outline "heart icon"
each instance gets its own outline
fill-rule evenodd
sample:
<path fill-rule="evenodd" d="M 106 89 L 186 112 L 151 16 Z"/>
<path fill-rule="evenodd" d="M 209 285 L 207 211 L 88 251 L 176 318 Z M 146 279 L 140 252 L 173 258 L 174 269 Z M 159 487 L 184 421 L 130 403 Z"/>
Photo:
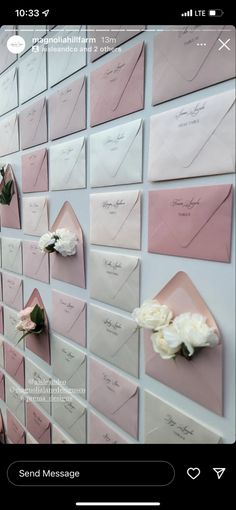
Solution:
<path fill-rule="evenodd" d="M 190 467 L 189 469 L 188 467 L 187 473 L 190 478 L 194 480 L 195 479 L 199 476 L 201 472 L 199 468 L 198 467 L 192 468 L 194 467 Z"/>

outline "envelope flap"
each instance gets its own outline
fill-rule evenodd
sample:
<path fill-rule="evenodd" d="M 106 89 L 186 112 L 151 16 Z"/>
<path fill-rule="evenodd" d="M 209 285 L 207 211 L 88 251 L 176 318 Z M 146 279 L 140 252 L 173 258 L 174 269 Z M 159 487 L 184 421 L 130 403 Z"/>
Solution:
<path fill-rule="evenodd" d="M 75 108 L 78 103 L 80 97 L 85 85 L 85 76 L 67 84 L 67 86 L 62 89 L 58 90 L 54 96 L 52 96 L 56 102 L 58 107 L 62 110 L 64 116 L 69 117 L 69 121 L 73 113 Z"/>
<path fill-rule="evenodd" d="M 51 228 L 51 231 L 54 231 L 59 228 L 66 228 L 72 232 L 76 233 L 78 238 L 79 243 L 82 244 L 83 242 L 83 232 L 81 226 L 77 217 L 72 207 L 68 201 L 66 201 L 63 205 Z"/>
<path fill-rule="evenodd" d="M 24 167 L 27 167 L 27 170 L 30 171 L 40 170 L 45 160 L 47 154 L 47 150 L 45 149 L 39 149 L 41 150 L 34 151 L 22 156 L 22 163 Z"/>
<path fill-rule="evenodd" d="M 126 284 L 139 265 L 139 259 L 135 257 L 124 256 L 124 257 L 118 255 L 116 256 L 112 253 L 106 252 L 106 256 L 98 256 L 101 255 L 93 251 L 94 255 L 94 260 L 97 267 L 98 274 L 103 272 L 105 280 L 109 279 L 112 289 L 112 296 L 115 298 Z"/>
<path fill-rule="evenodd" d="M 165 223 L 178 244 L 182 247 L 187 247 L 232 194 L 232 185 L 217 185 L 215 186 L 206 186 L 190 188 L 182 188 L 174 190 L 164 190 L 155 192 L 151 192 L 152 197 L 151 201 L 156 201 L 156 212 L 157 216 L 162 218 L 163 223 Z"/>
<path fill-rule="evenodd" d="M 82 154 L 81 154 L 85 148 L 85 137 L 81 137 L 73 141 L 59 144 L 51 149 L 51 155 L 54 165 L 58 164 L 60 167 L 64 167 L 65 163 L 67 165 L 73 166 L 77 163 L 77 161 Z"/>
<path fill-rule="evenodd" d="M 30 429 L 31 433 L 37 438 L 50 427 L 50 423 L 47 417 L 44 416 L 43 413 L 36 408 L 31 402 L 27 402 L 27 424 Z"/>

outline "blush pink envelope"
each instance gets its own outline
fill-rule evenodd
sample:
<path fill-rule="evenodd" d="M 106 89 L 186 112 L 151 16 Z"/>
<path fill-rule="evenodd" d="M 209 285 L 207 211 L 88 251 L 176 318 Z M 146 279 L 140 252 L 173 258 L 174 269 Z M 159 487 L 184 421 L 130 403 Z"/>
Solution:
<path fill-rule="evenodd" d="M 0 304 L 0 334 L 3 334 L 3 329 L 4 331 L 3 324 L 3 308 Z"/>
<path fill-rule="evenodd" d="M 82 77 L 67 84 L 67 86 L 51 95 L 49 99 L 49 111 L 50 133 L 50 139 L 53 140 L 82 130 L 86 128 L 86 84 L 85 77 Z"/>
<path fill-rule="evenodd" d="M 25 308 L 38 304 L 42 308 L 44 308 L 45 318 L 45 330 L 40 335 L 36 335 L 32 334 L 26 337 L 26 347 L 46 362 L 50 364 L 50 346 L 49 331 L 49 327 L 47 315 L 44 305 L 38 290 L 34 289 L 30 297 L 25 306 Z"/>
<path fill-rule="evenodd" d="M 230 262 L 231 248 L 231 233 L 233 189 L 232 185 L 216 185 L 187 188 L 181 188 L 153 191 L 149 192 L 149 221 L 148 250 L 149 252 L 211 260 L 225 262 Z"/>
<path fill-rule="evenodd" d="M 3 298 L 4 304 L 5 304 L 18 311 L 20 311 L 23 307 L 23 283 L 22 279 L 9 273 L 4 272 L 3 275 L 2 282 L 3 280 Z"/>
<path fill-rule="evenodd" d="M 138 413 L 139 393 L 138 386 L 126 378 L 119 375 L 119 373 L 109 369 L 106 365 L 99 363 L 91 358 L 89 364 L 90 383 L 89 384 L 89 403 L 108 418 L 115 423 L 132 436 L 136 438 L 138 437 Z"/>
<path fill-rule="evenodd" d="M 70 339 L 83 346 L 87 345 L 86 344 L 86 303 L 79 299 L 69 295 L 52 290 L 52 329 L 58 333 Z"/>
<path fill-rule="evenodd" d="M 21 111 L 20 116 L 20 131 L 21 149 L 24 149 L 47 142 L 47 105 L 46 100 L 47 99 L 43 98 L 38 101 L 33 103 L 27 108 Z"/>
<path fill-rule="evenodd" d="M 12 443 L 17 444 L 25 444 L 26 440 L 25 439 L 25 432 L 23 428 L 19 422 L 12 413 L 8 410 L 7 411 L 7 423 L 6 432 L 7 438 L 9 438 Z"/>
<path fill-rule="evenodd" d="M 51 444 L 51 425 L 50 421 L 46 417 L 35 405 L 28 401 L 26 409 L 27 425 L 27 429 L 37 441 L 41 444 Z"/>
<path fill-rule="evenodd" d="M 49 255 L 41 251 L 38 245 L 38 242 L 32 241 L 23 241 L 23 274 L 28 277 L 47 283 L 49 283 Z"/>
<path fill-rule="evenodd" d="M 6 118 L 4 117 L 0 122 L 0 156 L 7 155 L 11 153 L 17 152 L 19 150 L 19 146 L 18 123 L 18 117 L 16 113 Z"/>
<path fill-rule="evenodd" d="M 25 382 L 25 375 L 24 356 L 21 354 L 14 348 L 5 342 L 4 346 L 5 362 L 5 369 L 8 374 L 20 385 L 24 388 Z"/>
<path fill-rule="evenodd" d="M 0 371 L 0 400 L 5 401 L 5 378 L 4 374 Z"/>
<path fill-rule="evenodd" d="M 213 348 L 204 348 L 191 360 L 187 360 L 181 356 L 177 356 L 176 360 L 164 360 L 152 349 L 152 343 L 150 338 L 151 332 L 146 330 L 144 334 L 145 344 L 145 370 L 147 374 L 157 380 L 214 412 L 219 415 L 223 415 L 223 347 L 222 343 Z M 198 313 L 206 317 L 208 325 L 218 331 L 216 323 L 210 311 L 190 279 L 185 272 L 178 272 L 155 297 L 161 304 L 165 304 L 171 309 L 175 316 L 185 312 Z"/>
<path fill-rule="evenodd" d="M 129 443 L 119 434 L 93 413 L 89 411 L 89 437 L 88 444 L 126 444 Z"/>
<path fill-rule="evenodd" d="M 216 83 L 235 77 L 235 28 L 232 26 L 214 26 L 214 30 L 209 26 L 204 27 L 204 32 L 199 31 L 199 25 L 194 26 L 178 26 L 180 30 L 176 30 L 176 26 L 164 31 L 158 33 L 154 41 L 153 76 L 153 93 L 152 104 L 154 105 L 185 94 L 207 87 Z M 224 48 L 220 49 L 221 43 L 219 39 L 225 41 L 230 38 L 230 51 Z M 207 43 L 200 49 L 198 43 Z"/>
<path fill-rule="evenodd" d="M 5 174 L 5 178 L 6 182 L 13 179 L 13 190 L 14 192 L 11 201 L 9 205 L 2 205 L 2 203 L 0 207 L 1 225 L 2 227 L 18 229 L 22 228 L 21 227 L 20 215 L 19 206 L 19 199 L 17 185 L 11 165 L 8 165 Z M 3 186 L 3 180 L 0 186 L 0 194 Z"/>
<path fill-rule="evenodd" d="M 91 103 L 91 127 L 128 114 L 140 110 L 144 107 L 144 44 L 142 43 L 137 45 L 110 61 L 106 64 L 101 66 L 91 73 L 90 99 Z"/>
<path fill-rule="evenodd" d="M 41 149 L 31 152 L 22 156 L 22 191 L 26 193 L 29 192 L 41 192 L 48 191 L 48 164 L 47 149 Z"/>
<path fill-rule="evenodd" d="M 50 255 L 51 259 L 51 277 L 80 287 L 85 289 L 85 272 L 84 249 L 84 241 L 82 229 L 75 213 L 69 202 L 65 202 L 51 228 L 50 231 L 54 231 L 59 228 L 66 228 L 77 235 L 78 242 L 76 254 L 68 257 L 64 257 L 57 253 L 53 253 Z"/>

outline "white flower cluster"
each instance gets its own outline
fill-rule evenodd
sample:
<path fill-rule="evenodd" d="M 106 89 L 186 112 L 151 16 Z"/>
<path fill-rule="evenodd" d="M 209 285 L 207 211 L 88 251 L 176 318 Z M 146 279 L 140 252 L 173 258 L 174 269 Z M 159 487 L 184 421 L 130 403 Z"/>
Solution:
<path fill-rule="evenodd" d="M 132 316 L 139 326 L 145 328 L 150 329 L 154 332 L 151 336 L 154 351 L 158 353 L 163 359 L 168 359 L 175 358 L 179 353 L 189 359 L 193 356 L 196 349 L 206 347 L 215 347 L 219 342 L 219 338 L 214 329 L 208 326 L 206 322 L 206 318 L 199 314 L 195 313 L 183 313 L 177 316 L 173 320 L 173 312 L 165 305 L 161 305 L 157 300 L 149 300 L 144 302 L 142 306 L 134 310 Z"/>
<path fill-rule="evenodd" d="M 41 237 L 38 244 L 41 251 L 49 253 L 57 252 L 63 256 L 63 257 L 75 255 L 78 241 L 76 235 L 68 230 L 64 228 L 60 228 L 53 232 L 48 232 Z"/>

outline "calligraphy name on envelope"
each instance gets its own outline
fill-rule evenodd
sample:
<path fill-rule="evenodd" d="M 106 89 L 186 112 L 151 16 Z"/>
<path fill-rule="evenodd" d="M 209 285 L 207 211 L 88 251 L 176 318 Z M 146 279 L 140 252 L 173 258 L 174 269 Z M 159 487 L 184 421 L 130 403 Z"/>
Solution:
<path fill-rule="evenodd" d="M 145 443 L 178 444 L 215 444 L 220 442 L 221 440 L 220 436 L 215 432 L 210 430 L 188 416 L 163 401 L 153 394 L 145 391 Z"/>
<path fill-rule="evenodd" d="M 19 149 L 18 123 L 18 119 L 17 112 L 5 118 L 5 116 L 0 122 L 0 156 L 7 155 L 18 151 Z"/>
<path fill-rule="evenodd" d="M 186 188 L 180 188 L 156 191 L 149 192 L 149 232 L 148 249 L 150 252 L 211 260 L 225 262 L 229 262 L 231 253 L 231 238 L 232 206 L 233 192 L 232 185 L 215 185 L 213 186 L 206 186 Z M 221 241 L 219 244 L 219 237 Z"/>
<path fill-rule="evenodd" d="M 141 213 L 141 192 L 136 190 L 134 191 L 123 191 L 119 192 L 94 194 L 90 195 L 90 243 L 96 244 L 135 249 L 140 249 Z"/>
<path fill-rule="evenodd" d="M 4 307 L 4 335 L 12 344 L 17 345 L 19 349 L 24 349 L 24 340 L 22 340 L 18 345 L 18 342 L 22 335 L 22 332 L 17 330 L 16 327 L 17 323 L 19 322 L 18 313 L 14 310 L 5 306 Z"/>
<path fill-rule="evenodd" d="M 119 434 L 103 420 L 101 419 L 92 412 L 89 412 L 89 444 L 127 444 L 128 442 Z"/>
<path fill-rule="evenodd" d="M 13 414 L 8 410 L 7 411 L 7 438 L 14 444 L 25 444 L 25 432 L 23 428 Z"/>
<path fill-rule="evenodd" d="M 22 274 L 22 247 L 20 239 L 8 238 L 2 237 L 2 268 L 15 273 Z"/>
<path fill-rule="evenodd" d="M 92 187 L 106 186 L 142 182 L 142 159 L 143 129 L 142 120 L 139 119 L 95 134 L 90 137 L 90 182 Z"/>
<path fill-rule="evenodd" d="M 14 382 L 10 377 L 6 376 L 5 379 L 6 402 L 7 407 L 8 407 L 19 421 L 23 424 L 25 423 L 25 407 L 24 392 L 23 388 Z"/>
<path fill-rule="evenodd" d="M 20 311 L 23 307 L 23 283 L 22 279 L 10 274 L 4 272 L 3 275 L 3 296 L 4 304 L 5 304 L 18 311 Z"/>
<path fill-rule="evenodd" d="M 85 148 L 86 146 L 84 136 L 66 143 L 53 145 L 50 149 L 50 189 L 52 190 L 77 189 L 86 187 L 86 152 Z"/>
<path fill-rule="evenodd" d="M 41 251 L 38 245 L 38 242 L 30 241 L 23 241 L 23 274 L 29 277 L 49 284 L 49 255 L 46 253 Z"/>
<path fill-rule="evenodd" d="M 90 358 L 89 365 L 89 402 L 101 413 L 115 423 L 132 436 L 136 438 L 138 437 L 138 407 L 139 393 L 138 386 L 118 373 L 110 369 L 105 365 L 98 362 Z"/>
<path fill-rule="evenodd" d="M 86 128 L 86 84 L 85 77 L 82 77 L 71 82 L 65 87 L 52 94 L 49 99 L 49 110 L 50 132 L 50 139 L 53 140 L 82 130 Z"/>
<path fill-rule="evenodd" d="M 86 303 L 75 297 L 62 293 L 52 290 L 52 329 L 58 333 L 66 337 L 83 346 L 85 346 L 86 342 Z"/>
<path fill-rule="evenodd" d="M 45 98 L 43 98 L 33 103 L 28 107 L 21 111 L 20 116 L 20 129 L 21 149 L 24 149 L 47 142 L 47 103 Z"/>
<path fill-rule="evenodd" d="M 124 255 L 117 253 L 97 251 L 91 251 L 91 263 L 90 267 L 91 275 L 91 297 L 103 302 L 130 312 L 139 305 L 140 266 L 140 260 L 136 257 Z"/>
<path fill-rule="evenodd" d="M 66 36 L 70 38 L 70 53 L 56 51 L 58 43 L 54 42 L 49 42 L 48 47 L 48 62 L 49 86 L 51 87 L 82 68 L 86 65 L 86 25 L 73 25 L 73 27 L 66 25 L 64 29 Z M 52 36 L 56 38 L 62 34 L 61 31 L 57 31 L 55 30 Z"/>
<path fill-rule="evenodd" d="M 74 441 L 70 438 L 60 429 L 55 425 L 53 425 L 52 428 L 52 444 L 75 444 L 75 441 Z"/>
<path fill-rule="evenodd" d="M 91 47 L 90 60 L 94 61 L 99 58 L 106 53 L 112 51 L 115 53 L 115 48 L 119 46 L 125 42 L 141 33 L 145 29 L 145 25 L 89 25 L 88 28 L 90 32 L 95 35 L 95 43 L 91 42 Z M 108 37 L 111 32 L 111 37 L 109 37 L 109 44 L 104 44 L 104 33 L 108 32 Z M 112 33 L 111 31 L 112 26 Z"/>
<path fill-rule="evenodd" d="M 211 26 L 204 26 L 204 43 L 199 52 L 199 45 L 202 41 L 202 33 L 198 25 L 190 25 L 188 26 L 179 26 L 177 31 L 176 26 L 164 31 L 159 31 L 154 40 L 153 75 L 153 80 L 152 103 L 154 105 L 168 100 L 209 86 L 235 77 L 235 29 L 231 26 L 218 25 L 213 31 Z M 230 36 L 230 51 L 220 51 L 220 39 L 225 40 L 224 35 Z"/>
<path fill-rule="evenodd" d="M 151 116 L 149 155 L 149 165 L 148 176 L 150 181 L 158 181 L 198 176 L 231 173 L 235 171 L 235 91 L 232 89 L 173 109 Z"/>
<path fill-rule="evenodd" d="M 134 321 L 119 314 L 111 312 L 110 310 L 91 305 L 90 304 L 89 317 L 89 332 L 88 336 L 90 340 L 90 351 L 107 361 L 134 376 L 138 378 L 139 366 L 139 329 Z"/>
<path fill-rule="evenodd" d="M 18 106 L 17 85 L 17 68 L 13 68 L 0 77 L 0 116 L 10 111 Z"/>
<path fill-rule="evenodd" d="M 27 428 L 34 438 L 41 444 L 51 444 L 51 424 L 47 417 L 33 404 L 29 401 L 26 406 Z"/>
<path fill-rule="evenodd" d="M 21 386 L 24 387 L 25 381 L 25 369 L 24 356 L 20 354 L 17 350 L 6 343 L 5 343 L 4 347 L 5 357 L 5 369 L 8 374 Z"/>
<path fill-rule="evenodd" d="M 91 72 L 90 100 L 91 104 L 91 111 L 90 122 L 92 126 L 117 118 L 142 109 L 144 105 L 144 44 L 140 43 L 102 66 Z"/>
<path fill-rule="evenodd" d="M 48 231 L 48 202 L 47 198 L 35 196 L 34 198 L 28 197 L 23 199 L 23 227 L 24 233 L 29 235 L 36 236 L 40 236 L 44 234 L 44 233 Z"/>
<path fill-rule="evenodd" d="M 27 401 L 34 401 L 36 396 L 36 403 L 41 407 L 49 414 L 51 414 L 51 380 L 50 376 L 43 371 L 40 367 L 32 362 L 28 359 L 26 359 L 25 368 L 25 386 L 27 390 Z M 38 389 L 40 389 L 40 393 L 36 393 Z"/>
<path fill-rule="evenodd" d="M 20 100 L 21 104 L 32 98 L 42 92 L 47 88 L 46 63 L 46 47 L 41 44 L 37 46 L 38 50 L 28 54 L 27 56 L 21 59 L 19 69 L 19 84 Z"/>
<path fill-rule="evenodd" d="M 70 393 L 65 390 L 63 386 L 57 386 L 60 390 L 60 401 L 53 401 L 52 406 L 52 415 L 56 422 L 74 439 L 79 443 L 82 444 L 86 443 L 87 427 L 87 412 L 85 407 Z"/>
<path fill-rule="evenodd" d="M 64 382 L 66 385 L 76 391 L 76 395 L 82 398 L 86 398 L 86 357 L 84 353 L 76 347 L 73 346 L 53 334 L 52 341 L 52 366 L 53 374 L 59 379 L 61 384 Z"/>
<path fill-rule="evenodd" d="M 5 401 L 5 377 L 3 373 L 3 372 L 0 371 L 0 400 Z M 1 418 L 0 421 L 1 423 Z"/>
<path fill-rule="evenodd" d="M 17 57 L 17 55 L 13 53 L 8 50 L 7 43 L 8 39 L 16 33 L 16 26 L 12 25 L 8 25 L 7 30 L 7 31 L 3 28 L 0 29 L 0 56 L 1 54 L 0 63 L 0 74 L 16 61 Z"/>
<path fill-rule="evenodd" d="M 47 153 L 47 149 L 38 149 L 40 150 L 30 152 L 22 156 L 22 190 L 24 193 L 31 192 L 39 192 L 48 191 L 48 170 Z"/>

